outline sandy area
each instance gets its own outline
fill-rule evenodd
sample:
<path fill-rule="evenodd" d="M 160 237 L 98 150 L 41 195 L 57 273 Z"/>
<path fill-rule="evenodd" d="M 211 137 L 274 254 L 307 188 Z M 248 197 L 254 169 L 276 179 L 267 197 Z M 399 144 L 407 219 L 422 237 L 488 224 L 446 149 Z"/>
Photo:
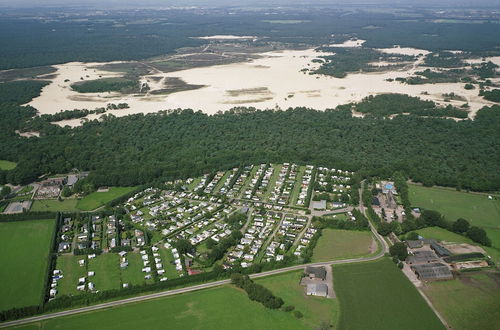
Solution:
<path fill-rule="evenodd" d="M 445 104 L 442 94 L 452 92 L 466 98 L 471 108 L 471 119 L 482 106 L 492 104 L 479 97 L 476 90 L 465 90 L 462 83 L 429 84 L 421 85 L 406 85 L 395 81 L 389 82 L 385 79 L 409 76 L 415 72 L 426 68 L 415 65 L 423 60 L 421 56 L 409 69 L 389 71 L 380 73 L 355 73 L 341 79 L 328 76 L 311 75 L 299 71 L 305 68 L 312 69 L 319 65 L 310 62 L 320 54 L 313 49 L 306 50 L 291 50 L 262 53 L 260 58 L 246 62 L 196 68 L 167 73 L 159 72 L 152 74 L 158 82 L 148 81 L 152 89 L 160 89 L 162 80 L 169 77 L 180 78 L 190 84 L 207 86 L 196 90 L 183 91 L 168 95 L 121 95 L 117 93 L 96 93 L 80 94 L 71 90 L 70 84 L 77 81 L 82 77 L 87 80 L 116 76 L 120 74 L 100 71 L 94 68 L 99 63 L 69 63 L 57 66 L 57 76 L 50 85 L 44 87 L 40 96 L 29 103 L 41 113 L 55 113 L 61 110 L 82 109 L 92 109 L 103 106 L 111 102 L 116 103 L 127 102 L 131 108 L 127 109 L 108 111 L 114 115 L 119 116 L 137 113 L 149 113 L 167 109 L 190 108 L 212 114 L 239 106 L 250 106 L 262 109 L 286 108 L 302 106 L 322 110 L 335 107 L 341 104 L 358 101 L 369 95 L 384 93 L 404 93 Z M 401 48 L 383 49 L 384 52 L 420 54 L 426 51 Z M 60 125 L 80 125 L 80 119 L 59 122 Z M 464 101 L 453 101 L 450 103 L 459 106 Z M 89 119 L 96 119 L 100 115 L 90 115 Z"/>
<path fill-rule="evenodd" d="M 350 48 L 357 47 L 361 47 L 366 41 L 367 40 L 355 39 L 351 39 L 342 43 L 332 44 L 329 45 L 329 47 Z"/>
<path fill-rule="evenodd" d="M 195 37 L 195 39 L 212 40 L 234 40 L 251 39 L 258 38 L 254 36 L 245 36 L 225 35 L 214 35 L 212 36 L 207 36 L 199 37 Z"/>

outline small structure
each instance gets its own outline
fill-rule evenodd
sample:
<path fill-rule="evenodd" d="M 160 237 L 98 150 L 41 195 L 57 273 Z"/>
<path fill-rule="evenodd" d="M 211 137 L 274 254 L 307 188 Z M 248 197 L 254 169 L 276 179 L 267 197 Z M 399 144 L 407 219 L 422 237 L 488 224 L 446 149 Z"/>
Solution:
<path fill-rule="evenodd" d="M 437 255 L 441 257 L 450 256 L 452 255 L 450 251 L 436 242 L 433 242 L 430 244 L 432 249 L 436 252 Z"/>
<path fill-rule="evenodd" d="M 320 210 L 325 210 L 326 208 L 326 200 L 321 200 L 319 201 L 313 201 L 313 209 Z"/>
<path fill-rule="evenodd" d="M 411 265 L 414 264 L 430 263 L 433 262 L 438 261 L 439 259 L 436 254 L 432 251 L 415 251 L 413 255 L 408 256 L 406 259 L 406 263 Z"/>
<path fill-rule="evenodd" d="M 378 207 L 380 207 L 381 203 L 380 205 L 380 201 L 378 197 L 373 197 L 372 200 L 372 205 Z"/>
<path fill-rule="evenodd" d="M 309 283 L 311 284 L 307 284 L 307 288 L 306 293 L 308 295 L 319 296 L 323 297 L 327 297 L 328 293 L 328 287 L 326 284 L 322 283 Z"/>
<path fill-rule="evenodd" d="M 420 280 L 446 280 L 453 279 L 453 275 L 449 269 L 445 264 L 439 263 L 432 263 L 428 264 L 423 264 L 411 266 L 411 268 L 417 275 Z"/>
<path fill-rule="evenodd" d="M 419 248 L 423 247 L 423 241 L 421 240 L 406 240 L 406 245 L 407 243 L 408 248 L 413 249 Z"/>

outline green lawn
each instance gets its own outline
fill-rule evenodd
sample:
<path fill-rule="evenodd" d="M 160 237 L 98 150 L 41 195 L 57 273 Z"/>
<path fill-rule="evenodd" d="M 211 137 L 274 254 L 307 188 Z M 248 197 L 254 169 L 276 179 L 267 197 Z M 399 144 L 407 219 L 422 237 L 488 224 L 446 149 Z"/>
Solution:
<path fill-rule="evenodd" d="M 340 303 L 340 316 L 338 329 L 412 329 L 418 330 L 425 329 L 444 329 L 444 327 L 413 285 L 389 258 L 385 258 L 380 261 L 355 264 L 338 265 L 333 267 L 334 288 Z"/>
<path fill-rule="evenodd" d="M 41 301 L 44 286 L 46 279 L 48 258 L 52 236 L 55 229 L 55 220 L 38 220 L 0 223 L 0 240 L 2 247 L 0 257 L 0 310 L 33 305 L 38 305 Z"/>
<path fill-rule="evenodd" d="M 452 242 L 457 243 L 466 243 L 480 246 L 494 259 L 495 263 L 500 262 L 500 250 L 496 248 L 492 247 L 486 247 L 474 242 L 468 238 L 464 236 L 454 233 L 439 227 L 428 227 L 416 231 L 417 233 L 425 238 L 434 238 L 440 241 Z"/>
<path fill-rule="evenodd" d="M 256 280 L 256 282 L 271 290 L 275 295 L 283 299 L 286 305 L 293 305 L 295 309 L 301 312 L 304 316 L 300 321 L 301 325 L 310 329 L 316 329 L 319 325 L 326 324 L 335 326 L 338 320 L 339 308 L 338 299 L 328 299 L 323 297 L 305 296 L 305 288 L 299 284 L 303 271 L 296 271 L 278 275 L 272 276 Z"/>
<path fill-rule="evenodd" d="M 469 193 L 440 188 L 419 186 L 409 184 L 409 196 L 413 206 L 440 211 L 449 221 L 454 221 L 460 217 L 468 220 L 471 224 L 480 226 L 486 229 L 492 241 L 494 246 L 500 249 L 500 200 L 497 199 L 489 200 L 487 195 Z"/>
<path fill-rule="evenodd" d="M 305 166 L 299 166 L 296 177 L 293 190 L 292 190 L 288 204 L 291 206 L 295 206 L 297 202 L 298 197 L 301 190 L 302 180 L 302 178 L 305 172 Z"/>
<path fill-rule="evenodd" d="M 249 300 L 245 292 L 226 286 L 168 297 L 106 309 L 94 312 L 58 318 L 19 327 L 16 329 L 71 329 L 75 330 L 100 329 L 164 329 L 283 329 L 310 329 L 303 325 L 302 321 L 297 320 L 292 314 L 277 310 L 271 310 L 264 307 L 259 303 Z"/>
<path fill-rule="evenodd" d="M 82 292 L 76 289 L 78 283 L 78 279 L 87 276 L 87 265 L 81 267 L 78 263 L 78 260 L 82 259 L 86 259 L 86 256 L 62 255 L 57 258 L 56 269 L 61 270 L 63 274 L 63 278 L 58 281 L 58 296 L 63 295 L 76 295 Z"/>
<path fill-rule="evenodd" d="M 112 187 L 106 192 L 94 192 L 82 198 L 76 205 L 77 208 L 83 211 L 91 211 L 96 209 L 111 201 L 136 189 L 136 187 Z"/>
<path fill-rule="evenodd" d="M 88 261 L 88 271 L 95 271 L 95 276 L 88 278 L 88 281 L 94 283 L 96 290 L 102 291 L 121 288 L 121 276 L 119 264 L 119 255 L 116 253 L 106 253 L 93 258 Z"/>
<path fill-rule="evenodd" d="M 12 162 L 4 160 L 0 160 L 0 170 L 11 170 L 13 169 L 18 165 L 14 162 Z"/>
<path fill-rule="evenodd" d="M 313 252 L 312 262 L 318 262 L 349 258 L 355 258 L 367 255 L 369 255 L 373 240 L 371 232 L 365 231 L 355 231 L 331 229 L 324 229 L 320 238 Z"/>
<path fill-rule="evenodd" d="M 164 248 L 160 248 L 159 253 L 161 257 L 163 266 L 163 267 L 165 271 L 164 277 L 165 276 L 169 279 L 171 279 L 179 277 L 179 273 L 177 271 L 175 267 L 176 266 L 170 263 L 174 261 L 174 258 L 171 251 L 171 250 L 166 249 Z"/>
<path fill-rule="evenodd" d="M 498 329 L 500 317 L 500 285 L 498 282 L 498 274 L 494 274 L 489 272 L 481 273 L 462 273 L 459 278 L 451 281 L 434 282 L 426 284 L 424 291 L 435 307 L 447 321 L 453 329 Z"/>
<path fill-rule="evenodd" d="M 67 212 L 77 211 L 76 205 L 78 201 L 75 199 L 66 199 L 61 201 L 55 200 L 35 200 L 32 204 L 30 211 L 34 212 L 49 211 L 69 211 Z"/>
<path fill-rule="evenodd" d="M 127 283 L 133 285 L 141 285 L 145 283 L 149 283 L 150 284 L 154 282 L 154 279 L 146 280 L 143 277 L 147 274 L 142 272 L 143 264 L 140 253 L 134 252 L 128 252 L 126 257 L 128 261 L 129 265 L 126 269 L 121 270 L 121 277 L 122 283 Z"/>

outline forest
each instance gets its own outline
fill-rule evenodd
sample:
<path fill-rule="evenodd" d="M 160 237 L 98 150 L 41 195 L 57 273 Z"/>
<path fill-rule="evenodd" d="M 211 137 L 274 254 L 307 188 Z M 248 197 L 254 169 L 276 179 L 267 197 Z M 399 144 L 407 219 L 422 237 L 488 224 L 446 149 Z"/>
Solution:
<path fill-rule="evenodd" d="M 172 53 L 178 48 L 204 45 L 206 41 L 191 37 L 221 34 L 250 35 L 299 46 L 320 46 L 332 42 L 332 34 L 356 36 L 366 41 L 365 46 L 371 48 L 383 48 L 398 45 L 436 51 L 458 49 L 479 54 L 491 54 L 498 53 L 497 45 L 500 25 L 486 20 L 482 24 L 453 23 L 436 23 L 431 20 L 438 14 L 416 11 L 399 14 L 395 11 L 341 10 L 335 7 L 312 7 L 308 9 L 284 8 L 249 11 L 232 7 L 230 16 L 225 10 L 207 9 L 203 11 L 186 9 L 88 12 L 81 11 L 76 19 L 64 11 L 38 9 L 35 18 L 33 13 L 0 16 L 0 44 L 10 46 L 0 48 L 0 69 L 24 68 L 76 61 L 99 62 L 118 60 L 137 60 Z M 300 20 L 299 24 L 272 24 L 277 20 Z"/>

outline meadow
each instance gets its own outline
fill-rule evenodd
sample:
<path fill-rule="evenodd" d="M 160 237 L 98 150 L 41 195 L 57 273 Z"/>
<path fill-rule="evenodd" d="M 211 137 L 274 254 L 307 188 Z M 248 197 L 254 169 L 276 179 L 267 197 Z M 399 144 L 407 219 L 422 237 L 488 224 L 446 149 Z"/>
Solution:
<path fill-rule="evenodd" d="M 225 286 L 194 292 L 111 308 L 84 314 L 80 314 L 33 323 L 25 326 L 16 327 L 16 329 L 90 329 L 132 329 L 136 328 L 147 329 L 275 329 L 308 329 L 303 323 L 295 318 L 292 314 L 277 310 L 271 310 L 264 307 L 259 303 L 249 300 L 246 293 L 229 286 Z"/>
<path fill-rule="evenodd" d="M 4 160 L 0 160 L 0 170 L 11 170 L 13 169 L 18 165 L 14 162 L 12 162 Z"/>
<path fill-rule="evenodd" d="M 337 265 L 333 267 L 334 288 L 340 303 L 340 317 L 338 325 L 338 329 L 444 329 L 443 325 L 411 283 L 390 259 L 385 258 L 379 261 L 356 264 Z"/>
<path fill-rule="evenodd" d="M 48 259 L 53 232 L 55 229 L 55 220 L 38 220 L 0 223 L 0 240 L 2 243 L 2 252 L 0 255 L 0 310 L 5 310 L 10 308 L 37 305 L 41 302 L 48 264 Z"/>
<path fill-rule="evenodd" d="M 136 189 L 136 187 L 110 187 L 108 191 L 104 192 L 94 192 L 80 199 L 76 205 L 76 209 L 77 208 L 83 211 L 92 211 L 121 196 Z"/>
<path fill-rule="evenodd" d="M 435 307 L 443 316 L 453 329 L 498 329 L 498 322 L 500 319 L 500 310 L 499 306 L 500 298 L 500 290 L 499 277 L 498 273 L 488 272 L 480 273 L 462 273 L 458 278 L 451 281 L 433 282 L 426 284 L 424 291 Z"/>
<path fill-rule="evenodd" d="M 77 210 L 76 206 L 78 201 L 75 199 L 65 199 L 60 201 L 55 199 L 51 200 L 35 200 L 32 205 L 30 211 L 33 212 L 56 211 L 63 211 L 72 212 Z"/>
<path fill-rule="evenodd" d="M 76 256 L 72 255 L 62 255 L 57 258 L 56 269 L 61 270 L 64 277 L 58 281 L 58 295 L 76 295 L 82 292 L 76 289 L 79 278 L 87 276 L 87 266 L 80 266 L 77 261 L 84 258 L 84 256 Z"/>
<path fill-rule="evenodd" d="M 487 195 L 461 192 L 455 190 L 432 187 L 426 187 L 411 184 L 409 187 L 409 196 L 412 206 L 439 211 L 450 221 L 454 221 L 459 218 L 463 218 L 469 221 L 473 225 L 483 227 L 487 232 L 495 247 L 500 248 L 500 201 L 496 199 L 489 200 Z"/>
<path fill-rule="evenodd" d="M 312 262 L 318 262 L 349 258 L 355 258 L 371 254 L 370 250 L 373 240 L 371 233 L 367 231 L 355 231 L 331 229 L 324 229 L 320 238 L 313 252 Z"/>

